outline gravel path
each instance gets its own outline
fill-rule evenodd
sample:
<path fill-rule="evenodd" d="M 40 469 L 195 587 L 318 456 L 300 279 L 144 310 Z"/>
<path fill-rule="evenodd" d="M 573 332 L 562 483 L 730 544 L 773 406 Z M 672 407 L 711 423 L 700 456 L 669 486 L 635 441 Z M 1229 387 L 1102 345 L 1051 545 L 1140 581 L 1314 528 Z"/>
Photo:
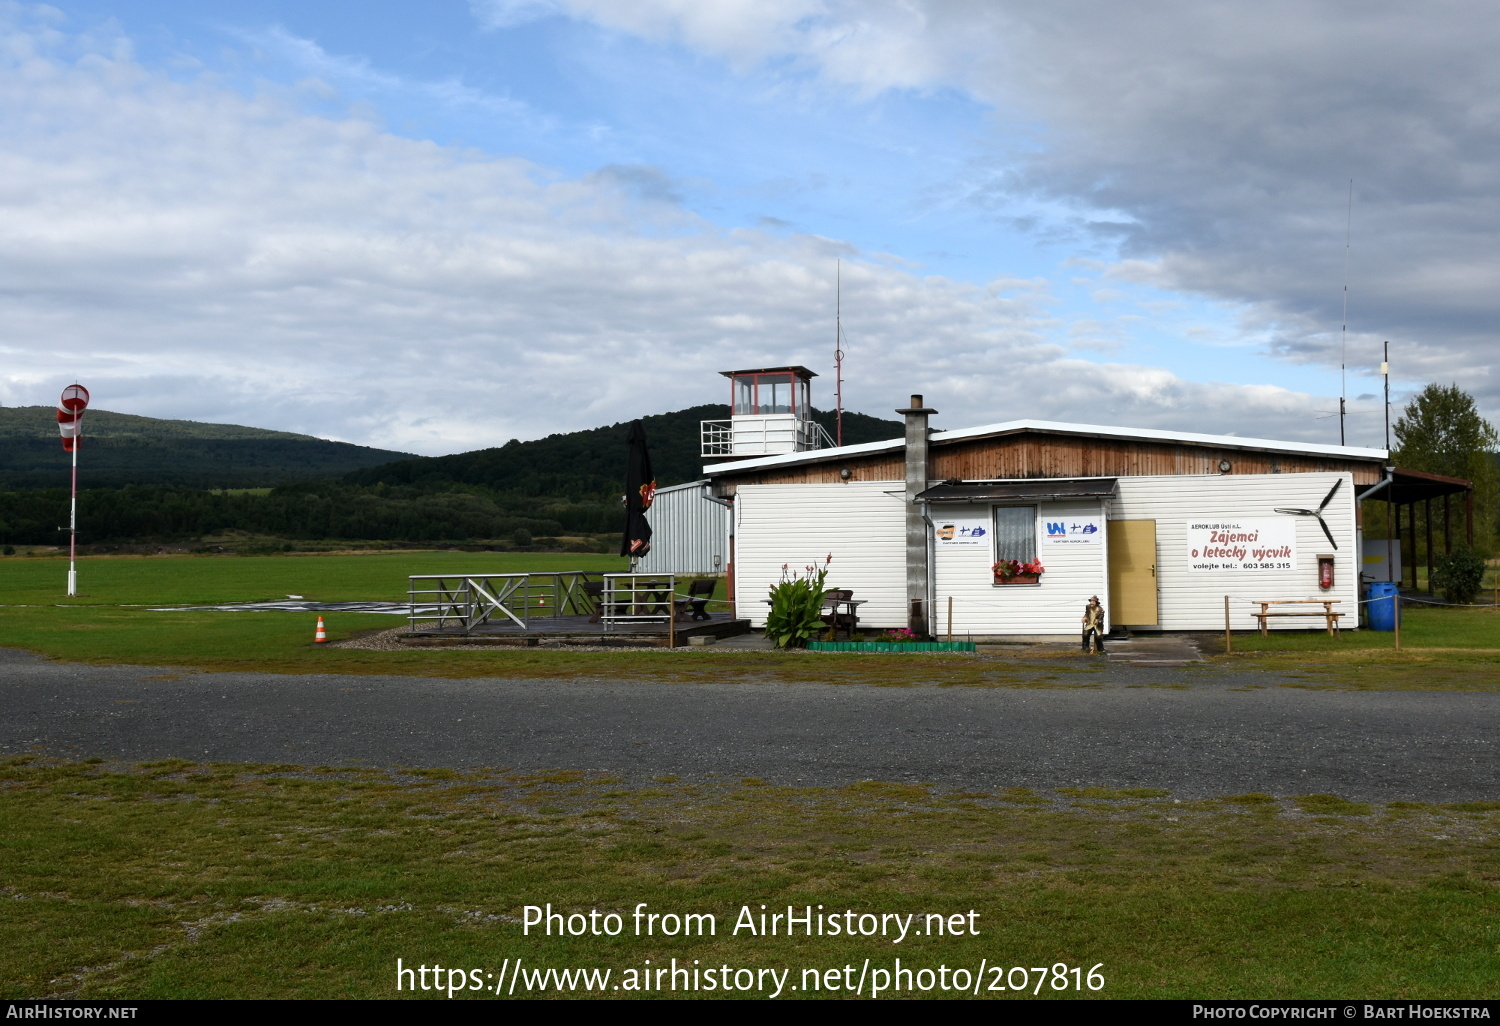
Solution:
<path fill-rule="evenodd" d="M 1266 680 L 1222 671 L 1110 667 L 1092 689 L 910 688 L 738 683 L 722 685 L 224 673 L 49 663 L 27 653 L 0 649 L 0 753 L 139 761 L 163 758 L 332 765 L 477 766 L 606 770 L 636 781 L 663 774 L 756 776 L 778 783 L 837 784 L 864 779 L 910 780 L 978 791 L 1019 785 L 1042 789 L 1073 785 L 1164 787 L 1181 797 L 1260 791 L 1280 795 L 1326 792 L 1352 799 L 1446 801 L 1500 798 L 1500 694 L 1440 692 L 1352 692 L 1245 686 Z"/>

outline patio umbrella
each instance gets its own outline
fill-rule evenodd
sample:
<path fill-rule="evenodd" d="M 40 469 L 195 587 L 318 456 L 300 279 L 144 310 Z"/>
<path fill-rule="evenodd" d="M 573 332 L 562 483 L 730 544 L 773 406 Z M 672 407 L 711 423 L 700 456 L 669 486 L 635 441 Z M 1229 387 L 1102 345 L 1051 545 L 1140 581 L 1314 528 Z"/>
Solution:
<path fill-rule="evenodd" d="M 639 558 L 649 552 L 652 530 L 644 514 L 652 503 L 656 487 L 644 431 L 640 420 L 631 423 L 627 438 L 628 456 L 625 499 L 627 512 L 625 530 L 622 540 L 621 555 Z"/>

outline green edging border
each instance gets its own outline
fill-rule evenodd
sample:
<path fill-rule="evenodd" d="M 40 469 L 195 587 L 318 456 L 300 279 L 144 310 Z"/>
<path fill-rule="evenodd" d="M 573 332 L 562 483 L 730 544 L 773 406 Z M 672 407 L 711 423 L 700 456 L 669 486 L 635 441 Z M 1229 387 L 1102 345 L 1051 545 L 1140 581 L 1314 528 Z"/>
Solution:
<path fill-rule="evenodd" d="M 807 645 L 808 651 L 837 652 L 879 652 L 902 653 L 943 652 L 976 652 L 975 643 L 971 641 L 955 642 L 896 643 L 882 642 L 833 642 L 811 641 Z"/>

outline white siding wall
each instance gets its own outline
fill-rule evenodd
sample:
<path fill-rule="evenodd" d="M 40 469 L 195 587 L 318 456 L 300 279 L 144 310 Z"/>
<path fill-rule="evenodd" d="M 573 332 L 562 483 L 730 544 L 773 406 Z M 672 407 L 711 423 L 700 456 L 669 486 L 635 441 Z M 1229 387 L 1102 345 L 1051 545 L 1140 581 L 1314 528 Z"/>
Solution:
<path fill-rule="evenodd" d="M 953 630 L 956 638 L 1010 635 L 1066 635 L 1080 633 L 1083 609 L 1091 595 L 1099 595 L 1107 607 L 1107 539 L 1096 545 L 1044 545 L 1040 537 L 1044 521 L 1101 515 L 1100 502 L 1038 503 L 1036 552 L 1046 569 L 1038 585 L 994 585 L 992 567 L 995 557 L 993 546 L 936 546 L 934 560 L 934 602 L 932 629 L 937 636 L 946 633 L 948 597 L 953 598 Z M 930 514 L 935 524 L 944 518 L 991 521 L 991 504 L 966 505 L 934 503 Z"/>
<path fill-rule="evenodd" d="M 735 496 L 736 536 L 735 571 L 738 616 L 750 619 L 754 627 L 763 628 L 769 608 L 764 602 L 770 588 L 781 579 L 783 563 L 799 573 L 809 564 L 822 565 L 827 554 L 834 555 L 827 581 L 828 587 L 853 589 L 855 599 L 867 600 L 858 610 L 863 627 L 893 628 L 906 626 L 904 482 L 898 481 L 828 484 L 740 485 Z"/>
<path fill-rule="evenodd" d="M 1325 598 L 1342 600 L 1335 609 L 1345 614 L 1342 623 L 1347 628 L 1356 627 L 1359 565 L 1352 476 L 1347 473 L 1297 473 L 1293 474 L 1134 477 L 1120 477 L 1117 494 L 1108 504 L 1109 519 L 1155 519 L 1157 526 L 1160 627 L 1165 630 L 1222 630 L 1224 595 L 1231 596 L 1231 624 L 1236 631 L 1255 628 L 1253 600 Z M 1344 482 L 1323 515 L 1339 545 L 1335 552 L 1313 517 L 1292 517 L 1296 522 L 1296 569 L 1280 572 L 1196 573 L 1190 570 L 1185 531 L 1187 522 L 1231 518 L 1276 517 L 1275 507 L 1316 508 L 1338 479 Z M 1335 587 L 1326 593 L 1318 589 L 1316 557 L 1326 552 L 1335 555 Z M 1270 620 L 1272 629 L 1306 629 L 1323 624 L 1310 618 Z"/>
<path fill-rule="evenodd" d="M 703 498 L 702 483 L 696 482 L 658 490 L 646 517 L 652 528 L 651 549 L 638 565 L 641 572 L 710 575 L 724 572 L 729 559 L 729 509 Z"/>

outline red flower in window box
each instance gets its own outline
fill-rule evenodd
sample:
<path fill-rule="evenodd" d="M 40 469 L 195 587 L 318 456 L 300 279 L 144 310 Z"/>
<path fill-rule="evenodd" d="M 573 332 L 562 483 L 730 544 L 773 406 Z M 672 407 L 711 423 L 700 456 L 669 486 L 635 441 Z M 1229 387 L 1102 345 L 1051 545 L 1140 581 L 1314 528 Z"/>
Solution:
<path fill-rule="evenodd" d="M 1000 560 L 993 564 L 992 568 L 995 584 L 1039 584 L 1040 576 L 1046 570 L 1037 558 L 1024 562 L 1013 560 Z"/>

